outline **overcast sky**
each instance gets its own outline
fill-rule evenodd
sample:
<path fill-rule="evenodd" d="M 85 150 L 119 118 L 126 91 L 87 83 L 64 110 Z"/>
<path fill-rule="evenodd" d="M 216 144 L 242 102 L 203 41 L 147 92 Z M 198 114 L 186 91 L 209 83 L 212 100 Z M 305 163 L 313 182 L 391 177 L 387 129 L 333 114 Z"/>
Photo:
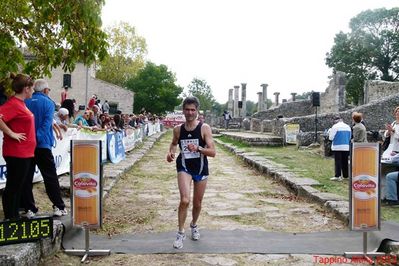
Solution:
<path fill-rule="evenodd" d="M 291 97 L 290 93 L 294 92 L 301 93 L 313 90 L 323 92 L 327 88 L 331 71 L 325 64 L 325 55 L 332 47 L 335 35 L 340 31 L 348 32 L 349 21 L 362 11 L 383 7 L 390 8 L 399 6 L 399 0 L 106 0 L 102 16 L 104 27 L 119 21 L 125 21 L 136 27 L 138 34 L 146 39 L 148 51 L 147 59 L 157 64 L 166 64 L 169 70 L 176 74 L 178 84 L 186 88 L 194 77 L 205 80 L 211 87 L 216 100 L 221 103 L 227 102 L 229 89 L 242 83 L 247 83 L 247 99 L 257 102 L 257 92 L 261 91 L 260 83 L 268 83 L 268 98 L 274 100 L 273 92 L 280 92 L 280 99 L 287 99 Z"/>

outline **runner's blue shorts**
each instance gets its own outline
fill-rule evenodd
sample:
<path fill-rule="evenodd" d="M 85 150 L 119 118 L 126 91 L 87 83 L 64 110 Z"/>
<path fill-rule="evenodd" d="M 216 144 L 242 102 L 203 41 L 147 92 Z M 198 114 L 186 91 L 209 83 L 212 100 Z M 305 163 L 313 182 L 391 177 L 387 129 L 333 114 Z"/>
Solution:
<path fill-rule="evenodd" d="M 192 176 L 192 180 L 195 182 L 198 182 L 206 180 L 208 177 L 209 176 L 201 175 L 193 174 L 188 171 L 185 169 L 178 169 L 177 173 L 178 172 L 184 172 Z"/>

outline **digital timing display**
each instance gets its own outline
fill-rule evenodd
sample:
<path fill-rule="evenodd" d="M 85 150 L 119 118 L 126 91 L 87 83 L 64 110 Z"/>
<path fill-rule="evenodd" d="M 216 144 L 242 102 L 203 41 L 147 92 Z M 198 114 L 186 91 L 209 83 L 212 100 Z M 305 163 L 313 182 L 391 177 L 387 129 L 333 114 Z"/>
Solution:
<path fill-rule="evenodd" d="M 31 242 L 39 239 L 48 237 L 52 237 L 53 233 L 53 217 L 38 217 L 31 219 L 23 219 L 19 220 L 7 221 L 0 222 L 0 245 L 4 245 L 25 242 Z"/>

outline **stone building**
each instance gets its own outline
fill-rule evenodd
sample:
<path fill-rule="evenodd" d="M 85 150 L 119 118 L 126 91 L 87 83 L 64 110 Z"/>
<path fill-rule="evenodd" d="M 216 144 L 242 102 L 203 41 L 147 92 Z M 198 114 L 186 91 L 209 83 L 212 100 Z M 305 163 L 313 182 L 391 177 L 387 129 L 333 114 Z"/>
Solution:
<path fill-rule="evenodd" d="M 345 73 L 342 72 L 338 72 L 332 76 L 328 86 L 325 92 L 321 93 L 320 98 L 320 113 L 329 113 L 338 112 L 346 110 L 351 108 L 347 104 L 346 100 L 345 87 L 346 82 Z"/>
<path fill-rule="evenodd" d="M 53 70 L 51 78 L 45 77 L 48 81 L 50 88 L 51 86 L 50 96 L 56 103 L 60 103 L 61 97 L 61 92 L 66 81 L 69 79 L 71 86 L 68 91 L 68 98 L 76 99 L 78 105 L 86 105 L 88 101 L 93 94 L 96 94 L 103 104 L 106 99 L 114 110 L 120 110 L 124 113 L 133 113 L 134 96 L 134 92 L 128 90 L 119 86 L 112 84 L 96 78 L 94 68 L 88 68 L 81 63 L 78 63 L 72 73 L 65 73 L 60 67 Z M 86 92 L 86 85 L 87 84 L 88 89 Z"/>

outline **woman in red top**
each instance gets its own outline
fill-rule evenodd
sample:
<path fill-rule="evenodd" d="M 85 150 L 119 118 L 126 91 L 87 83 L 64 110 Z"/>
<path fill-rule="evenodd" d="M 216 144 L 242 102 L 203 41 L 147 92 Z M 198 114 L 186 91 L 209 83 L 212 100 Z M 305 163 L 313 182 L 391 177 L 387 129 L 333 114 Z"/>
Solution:
<path fill-rule="evenodd" d="M 4 105 L 0 106 L 0 130 L 4 132 L 3 147 L 3 156 L 6 162 L 7 171 L 6 178 L 6 186 L 3 192 L 2 200 L 4 215 L 4 219 L 18 219 L 21 196 L 24 184 L 27 178 L 28 170 L 34 162 L 33 160 L 36 143 L 34 119 L 33 115 L 25 105 L 24 100 L 32 97 L 34 81 L 28 76 L 23 74 L 11 74 L 12 84 L 12 88 L 15 93 Z"/>

